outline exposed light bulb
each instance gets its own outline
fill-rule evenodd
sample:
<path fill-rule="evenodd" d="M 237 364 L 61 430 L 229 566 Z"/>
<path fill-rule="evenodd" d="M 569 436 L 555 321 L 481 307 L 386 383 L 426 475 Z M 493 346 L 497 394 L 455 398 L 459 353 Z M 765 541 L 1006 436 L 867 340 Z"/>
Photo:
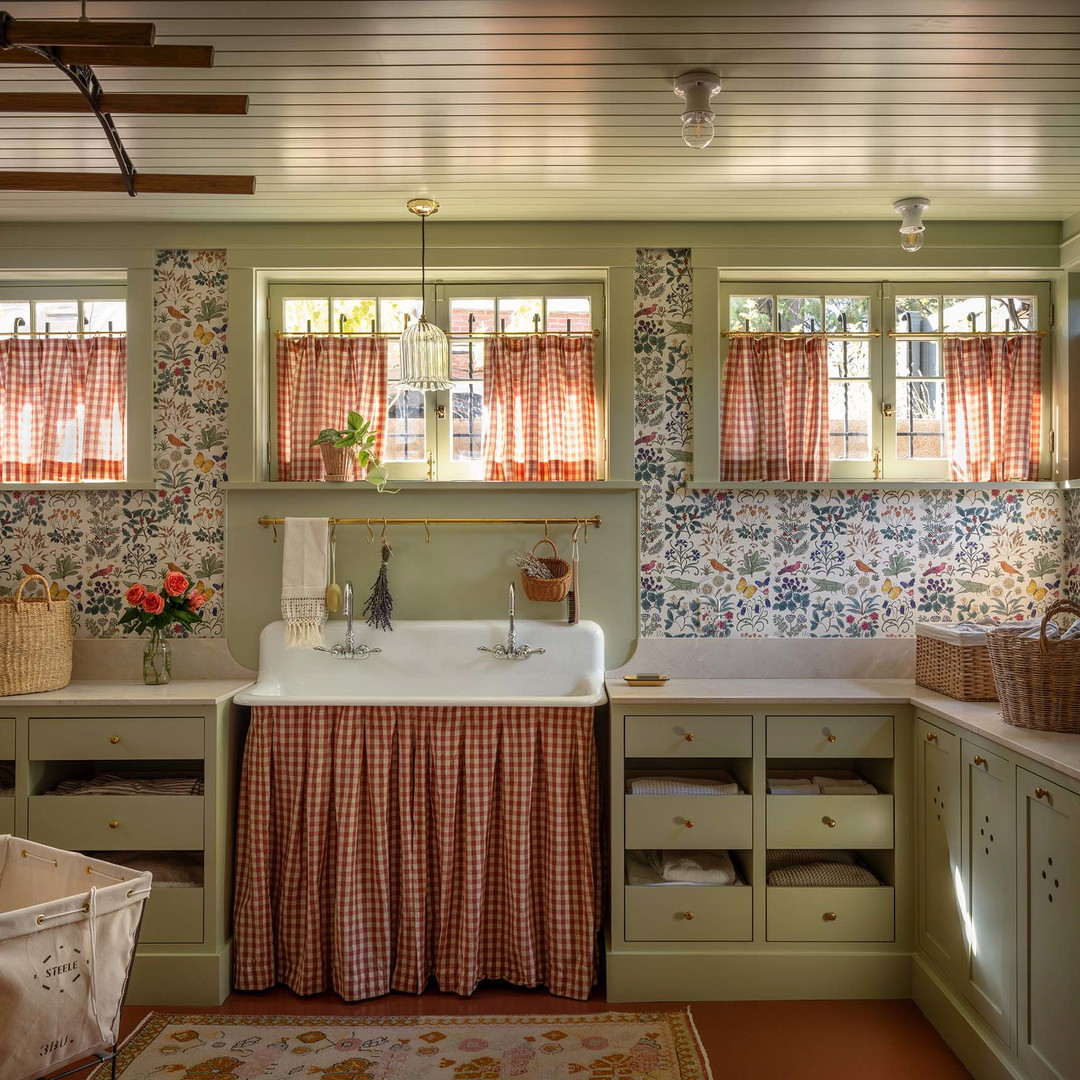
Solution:
<path fill-rule="evenodd" d="M 930 206 L 930 200 L 920 196 L 913 196 L 895 201 L 892 208 L 903 217 L 900 229 L 902 250 L 909 252 L 917 252 L 923 245 L 925 226 L 922 220 L 923 215 Z"/>
<path fill-rule="evenodd" d="M 691 111 L 682 114 L 682 137 L 684 142 L 688 147 L 702 149 L 708 146 L 713 140 L 715 133 L 714 118 L 715 114 L 711 111 Z"/>
<path fill-rule="evenodd" d="M 923 245 L 924 234 L 921 232 L 908 233 L 902 234 L 901 246 L 904 251 L 913 252 L 920 250 Z"/>

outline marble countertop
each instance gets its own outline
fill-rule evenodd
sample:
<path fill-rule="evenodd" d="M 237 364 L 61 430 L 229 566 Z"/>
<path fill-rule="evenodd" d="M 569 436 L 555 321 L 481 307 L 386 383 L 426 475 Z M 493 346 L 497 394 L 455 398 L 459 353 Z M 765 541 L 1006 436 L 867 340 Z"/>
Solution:
<path fill-rule="evenodd" d="M 1080 735 L 1038 731 L 1008 725 L 1002 720 L 998 702 L 963 702 L 926 689 L 907 679 L 674 679 L 660 687 L 631 687 L 621 679 L 608 679 L 606 685 L 611 702 L 623 708 L 638 703 L 654 706 L 716 703 L 723 706 L 746 703 L 775 704 L 834 702 L 849 705 L 909 705 L 947 720 L 959 727 L 1072 778 L 1080 780 Z"/>
<path fill-rule="evenodd" d="M 215 705 L 228 700 L 252 683 L 251 678 L 217 678 L 213 679 L 175 679 L 167 685 L 149 686 L 139 681 L 97 680 L 74 680 L 62 689 L 32 694 L 12 695 L 0 698 L 0 714 L 6 706 L 162 706 Z"/>

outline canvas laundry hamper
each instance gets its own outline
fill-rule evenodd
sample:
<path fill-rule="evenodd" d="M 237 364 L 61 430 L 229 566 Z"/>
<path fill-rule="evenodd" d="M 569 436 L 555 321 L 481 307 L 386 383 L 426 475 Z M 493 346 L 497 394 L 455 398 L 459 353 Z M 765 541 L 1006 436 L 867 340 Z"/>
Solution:
<path fill-rule="evenodd" d="M 95 1053 L 111 1051 L 117 1041 L 121 1011 L 144 905 L 151 888 L 151 875 L 7 835 L 0 837 L 0 1077 L 4 1080 L 34 1080 Z"/>

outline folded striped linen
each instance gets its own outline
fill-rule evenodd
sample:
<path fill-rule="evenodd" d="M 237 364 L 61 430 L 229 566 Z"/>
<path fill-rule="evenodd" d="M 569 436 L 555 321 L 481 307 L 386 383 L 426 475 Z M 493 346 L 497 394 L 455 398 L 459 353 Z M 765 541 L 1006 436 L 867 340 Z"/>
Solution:
<path fill-rule="evenodd" d="M 785 868 L 813 862 L 853 865 L 857 863 L 855 855 L 849 851 L 837 849 L 768 849 L 766 855 L 766 873 Z"/>
<path fill-rule="evenodd" d="M 653 869 L 665 882 L 676 883 L 718 885 L 733 885 L 737 879 L 733 864 L 726 851 L 663 850 L 648 852 L 646 856 Z"/>
<path fill-rule="evenodd" d="M 820 794 L 819 788 L 809 780 L 804 778 L 780 778 L 767 778 L 767 788 L 769 794 L 780 795 L 793 795 L 797 794 L 814 795 Z"/>
<path fill-rule="evenodd" d="M 143 777 L 104 773 L 88 779 L 66 779 L 45 794 L 55 795 L 204 795 L 204 781 L 202 777 L 189 776 Z"/>
<path fill-rule="evenodd" d="M 627 780 L 627 789 L 630 794 L 637 795 L 733 795 L 741 793 L 741 788 L 731 775 L 725 772 L 717 779 L 690 777 L 660 776 L 638 777 Z"/>
<path fill-rule="evenodd" d="M 881 886 L 881 881 L 868 869 L 858 864 L 845 864 L 817 861 L 774 870 L 766 876 L 768 886 L 787 887 L 854 887 Z"/>

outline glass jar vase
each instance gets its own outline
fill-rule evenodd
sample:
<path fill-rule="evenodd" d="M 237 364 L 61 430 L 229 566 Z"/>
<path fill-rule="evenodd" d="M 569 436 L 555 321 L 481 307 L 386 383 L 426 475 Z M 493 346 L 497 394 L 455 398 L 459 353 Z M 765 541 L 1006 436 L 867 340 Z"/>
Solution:
<path fill-rule="evenodd" d="M 171 680 L 171 655 L 169 642 L 164 638 L 159 630 L 152 630 L 143 653 L 143 675 L 144 683 L 148 685 L 161 685 L 168 684 Z"/>

